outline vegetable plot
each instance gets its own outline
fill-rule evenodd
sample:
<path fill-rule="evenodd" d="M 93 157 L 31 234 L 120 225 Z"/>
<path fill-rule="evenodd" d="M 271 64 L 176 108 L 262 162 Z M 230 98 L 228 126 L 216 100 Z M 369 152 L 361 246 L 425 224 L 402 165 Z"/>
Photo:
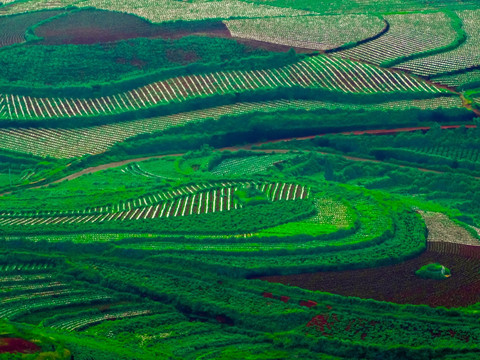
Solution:
<path fill-rule="evenodd" d="M 453 42 L 456 36 L 456 32 L 451 23 L 451 18 L 444 13 L 440 12 L 436 13 L 422 13 L 390 15 L 384 17 L 389 25 L 389 29 L 387 33 L 372 41 L 338 53 L 340 57 L 362 60 L 378 65 L 385 61 L 399 58 L 445 46 Z"/>
<path fill-rule="evenodd" d="M 397 68 L 410 71 L 416 74 L 426 76 L 431 76 L 437 74 L 442 74 L 475 66 L 480 65 L 480 10 L 465 10 L 457 13 L 461 20 L 465 31 L 467 35 L 466 41 L 457 48 L 448 52 L 409 61 L 397 66 Z"/>
<path fill-rule="evenodd" d="M 21 119 L 36 120 L 58 118 L 88 117 L 104 115 L 110 115 L 150 108 L 171 103 L 214 96 L 281 88 L 296 88 L 321 89 L 346 93 L 363 93 L 367 94 L 390 93 L 418 93 L 439 94 L 449 91 L 434 86 L 405 74 L 377 68 L 371 65 L 325 56 L 314 56 L 296 63 L 275 69 L 259 70 L 220 71 L 208 74 L 182 76 L 154 83 L 122 93 L 96 98 L 84 99 L 62 98 L 41 98 L 8 94 L 0 94 L 0 119 L 20 120 Z"/>
<path fill-rule="evenodd" d="M 269 113 L 277 111 L 285 111 L 290 109 L 311 110 L 321 110 L 319 109 L 352 111 L 361 110 L 394 110 L 398 111 L 412 109 L 430 110 L 462 108 L 462 103 L 460 97 L 440 96 L 432 99 L 391 101 L 367 105 L 346 103 L 336 103 L 313 100 L 280 100 L 261 102 L 246 102 L 171 115 L 98 126 L 68 129 L 56 128 L 10 128 L 0 129 L 0 147 L 7 149 L 42 156 L 49 156 L 59 158 L 66 158 L 88 154 L 97 154 L 105 151 L 116 143 L 137 135 L 159 131 L 191 122 L 204 120 L 210 118 L 217 120 L 224 116 L 228 116 L 259 112 Z"/>
<path fill-rule="evenodd" d="M 252 186 L 265 193 L 270 201 L 306 199 L 309 195 L 309 189 L 302 185 L 282 182 L 257 184 L 251 183 L 238 183 L 226 182 L 220 187 L 212 187 L 204 184 L 187 186 L 166 193 L 154 194 L 113 206 L 98 207 L 76 212 L 67 211 L 38 213 L 29 216 L 19 215 L 14 215 L 10 212 L 4 212 L 0 218 L 0 226 L 14 227 L 23 226 L 93 223 L 147 219 L 165 218 L 228 211 L 244 207 L 241 203 L 235 200 L 233 195 L 236 190 L 243 186 Z"/>
<path fill-rule="evenodd" d="M 386 25 L 384 21 L 379 17 L 368 15 L 340 15 L 338 16 L 311 16 L 250 19 L 232 20 L 224 21 L 233 36 L 238 38 L 249 39 L 295 47 L 319 50 L 327 50 L 336 48 L 346 43 L 350 43 L 357 42 L 376 35 L 384 29 Z"/>

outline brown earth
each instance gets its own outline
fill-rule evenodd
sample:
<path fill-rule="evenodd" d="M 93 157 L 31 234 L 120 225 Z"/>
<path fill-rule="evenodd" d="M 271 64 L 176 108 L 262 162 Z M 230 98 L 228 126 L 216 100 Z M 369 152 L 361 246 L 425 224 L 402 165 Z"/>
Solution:
<path fill-rule="evenodd" d="M 346 296 L 366 298 L 403 304 L 425 304 L 435 307 L 439 306 L 452 307 L 468 306 L 480 302 L 480 247 L 474 247 L 466 245 L 434 243 L 429 245 L 428 250 L 418 257 L 399 264 L 369 269 L 364 269 L 333 272 L 324 272 L 279 276 L 262 277 L 261 279 L 316 291 L 323 291 Z M 414 274 L 423 265 L 436 262 L 442 264 L 451 270 L 452 276 L 444 280 L 421 279 Z"/>
<path fill-rule="evenodd" d="M 39 346 L 32 342 L 19 338 L 0 338 L 0 353 L 33 353 L 37 352 L 41 350 Z"/>
<path fill-rule="evenodd" d="M 70 13 L 66 16 L 59 17 L 43 24 L 37 27 L 35 31 L 36 35 L 43 38 L 42 44 L 54 45 L 71 44 L 84 44 L 105 43 L 141 37 L 150 38 L 156 38 L 175 39 L 194 34 L 218 37 L 231 37 L 230 33 L 225 25 L 220 21 L 207 24 L 186 23 L 173 25 L 159 25 L 153 24 L 138 17 L 133 15 L 121 13 L 97 10 L 87 10 Z"/>

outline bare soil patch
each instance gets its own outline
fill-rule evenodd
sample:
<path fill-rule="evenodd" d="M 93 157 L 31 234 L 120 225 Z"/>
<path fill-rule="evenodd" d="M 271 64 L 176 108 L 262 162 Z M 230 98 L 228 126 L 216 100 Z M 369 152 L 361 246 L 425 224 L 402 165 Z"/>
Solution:
<path fill-rule="evenodd" d="M 133 15 L 121 13 L 98 10 L 85 10 L 70 13 L 67 15 L 56 18 L 37 27 L 35 31 L 36 35 L 43 38 L 41 44 L 55 45 L 70 44 L 84 44 L 105 43 L 142 37 L 147 38 L 156 38 L 175 39 L 190 35 L 203 35 L 219 37 L 231 37 L 227 27 L 220 21 L 216 22 L 206 23 L 187 22 L 175 24 L 159 25 L 153 24 L 138 17 Z"/>
<path fill-rule="evenodd" d="M 425 304 L 435 307 L 439 306 L 452 307 L 468 306 L 480 302 L 480 251 L 473 251 L 468 245 L 452 244 L 452 248 L 439 249 L 436 244 L 431 244 L 426 252 L 414 259 L 406 261 L 400 264 L 369 269 L 365 269 L 336 272 L 322 272 L 280 276 L 263 277 L 260 279 L 317 291 L 322 291 L 347 296 L 366 298 L 403 304 Z M 424 265 L 437 262 L 451 269 L 452 276 L 444 280 L 422 279 L 415 275 L 415 271 Z M 450 251 L 460 253 L 450 255 Z"/>
<path fill-rule="evenodd" d="M 41 350 L 39 346 L 32 342 L 19 338 L 0 338 L 0 353 L 33 353 L 37 352 Z"/>

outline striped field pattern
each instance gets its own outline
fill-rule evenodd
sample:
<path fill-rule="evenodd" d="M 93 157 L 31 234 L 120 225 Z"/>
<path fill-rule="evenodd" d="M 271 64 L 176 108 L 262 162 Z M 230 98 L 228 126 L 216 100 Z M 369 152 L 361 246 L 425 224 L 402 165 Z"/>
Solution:
<path fill-rule="evenodd" d="M 328 90 L 346 93 L 364 93 L 369 94 L 402 92 L 411 93 L 441 93 L 446 91 L 402 73 L 394 72 L 366 64 L 353 62 L 349 60 L 324 56 L 314 56 L 296 63 L 276 69 L 240 71 L 220 71 L 208 74 L 182 76 L 149 84 L 126 92 L 104 97 L 84 99 L 62 98 L 43 98 L 6 94 L 0 94 L 0 119 L 29 120 L 88 117 L 117 114 L 144 109 L 166 104 L 186 101 L 191 99 L 246 92 L 261 89 L 265 90 L 296 87 Z"/>
<path fill-rule="evenodd" d="M 410 71 L 418 75 L 427 76 L 469 68 L 480 64 L 480 10 L 468 10 L 457 13 L 462 21 L 463 27 L 467 35 L 467 40 L 457 48 L 451 51 L 423 58 L 413 60 L 400 64 L 397 68 Z"/>
<path fill-rule="evenodd" d="M 338 55 L 342 57 L 366 61 L 378 65 L 384 61 L 398 58 L 402 56 L 406 56 L 448 45 L 455 40 L 456 33 L 451 24 L 451 19 L 445 14 L 440 12 L 438 13 L 427 13 L 401 14 L 389 15 L 385 17 L 390 26 L 389 31 L 377 39 L 338 53 Z"/>
<path fill-rule="evenodd" d="M 130 308 L 104 312 L 99 314 L 80 314 L 76 316 L 75 315 L 69 318 L 59 320 L 49 324 L 49 327 L 69 331 L 80 331 L 90 326 L 100 323 L 104 321 L 121 319 L 141 316 L 150 315 L 155 312 L 144 306 L 138 306 L 135 308 Z"/>
<path fill-rule="evenodd" d="M 270 183 L 227 182 L 219 184 L 211 184 L 191 185 L 164 193 L 147 196 L 113 206 L 107 206 L 75 212 L 69 211 L 53 211 L 45 213 L 25 214 L 15 214 L 5 211 L 0 214 L 0 227 L 20 227 L 42 225 L 93 223 L 147 219 L 165 218 L 228 211 L 241 208 L 242 204 L 235 201 L 233 196 L 236 190 L 245 186 L 253 186 L 266 194 L 268 199 L 272 201 L 304 199 L 310 195 L 310 189 L 302 185 L 282 182 Z"/>
<path fill-rule="evenodd" d="M 0 129 L 0 147 L 6 149 L 24 153 L 31 153 L 38 156 L 48 156 L 58 158 L 67 158 L 89 154 L 96 154 L 104 152 L 116 143 L 140 134 L 151 133 L 195 121 L 202 121 L 209 118 L 217 120 L 223 116 L 243 114 L 257 112 L 272 112 L 292 109 L 309 110 L 344 110 L 348 111 L 363 110 L 405 110 L 411 108 L 416 108 L 424 110 L 432 110 L 440 108 L 462 108 L 460 97 L 440 96 L 432 99 L 418 100 L 400 100 L 368 105 L 335 103 L 312 100 L 279 100 L 263 102 L 240 103 L 171 115 L 117 123 L 112 124 L 72 129 L 52 128 L 10 128 Z"/>

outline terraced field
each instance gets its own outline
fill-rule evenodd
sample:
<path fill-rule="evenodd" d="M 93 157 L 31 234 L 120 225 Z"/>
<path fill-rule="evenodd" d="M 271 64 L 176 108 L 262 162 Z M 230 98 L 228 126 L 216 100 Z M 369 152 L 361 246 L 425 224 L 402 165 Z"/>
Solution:
<path fill-rule="evenodd" d="M 480 221 L 479 70 L 480 8 L 476 1 L 372 0 L 158 0 L 4 0 L 0 4 L 0 359 L 113 360 L 209 360 L 260 359 L 474 360 L 480 355 Z"/>
<path fill-rule="evenodd" d="M 321 16 L 285 17 L 234 20 L 224 21 L 233 37 L 248 39 L 295 47 L 316 50 L 328 50 L 340 47 L 348 42 L 358 42 L 376 36 L 385 29 L 386 25 L 380 17 L 364 15 L 348 15 L 344 16 Z M 334 32 L 327 30 L 335 28 Z"/>
<path fill-rule="evenodd" d="M 73 287 L 61 282 L 57 281 L 54 276 L 56 273 L 52 264 L 25 264 L 19 263 L 13 266 L 4 266 L 1 271 L 2 294 L 0 302 L 0 314 L 3 319 L 17 319 L 30 313 L 47 309 L 58 308 L 76 305 L 98 303 L 111 301 L 113 297 L 106 293 Z"/>
<path fill-rule="evenodd" d="M 397 68 L 410 71 L 418 75 L 429 76 L 447 73 L 458 70 L 471 68 L 478 65 L 480 59 L 479 44 L 479 32 L 478 21 L 480 14 L 479 10 L 468 10 L 456 13 L 462 22 L 462 26 L 466 33 L 467 37 L 466 41 L 457 48 L 448 52 L 435 55 L 424 58 L 408 61 L 396 67 Z"/>
<path fill-rule="evenodd" d="M 288 88 L 297 87 L 303 88 L 324 89 L 346 93 L 378 93 L 405 92 L 439 94 L 447 91 L 403 74 L 379 69 L 369 65 L 323 56 L 316 56 L 295 64 L 281 68 L 264 71 L 221 71 L 209 74 L 184 76 L 150 84 L 140 88 L 110 96 L 88 99 L 58 98 L 42 98 L 4 94 L 0 98 L 0 119 L 39 119 L 88 117 L 121 113 L 154 107 L 159 105 L 218 95 L 224 95 L 264 89 Z"/>
<path fill-rule="evenodd" d="M 436 77 L 433 77 L 433 81 L 436 83 L 443 84 L 452 87 L 462 87 L 471 83 L 475 83 L 480 82 L 480 70 L 473 70 L 463 73 L 463 72 L 458 74 L 448 75 Z"/>
<path fill-rule="evenodd" d="M 40 12 L 30 13 L 3 18 L 0 24 L 0 47 L 3 47 L 25 42 L 25 34 L 27 29 L 31 26 L 39 22 L 62 13 L 62 11 L 42 11 Z"/>
<path fill-rule="evenodd" d="M 0 138 L 3 148 L 10 150 L 42 156 L 49 156 L 57 158 L 67 158 L 104 152 L 116 143 L 137 135 L 161 131 L 172 127 L 206 119 L 219 119 L 226 116 L 239 115 L 258 112 L 267 113 L 296 109 L 309 111 L 322 110 L 343 110 L 347 109 L 362 110 L 387 110 L 402 111 L 410 109 L 432 110 L 443 109 L 461 109 L 462 104 L 460 98 L 449 96 L 444 96 L 431 99 L 406 101 L 402 100 L 385 102 L 367 106 L 354 104 L 335 103 L 311 100 L 279 100 L 253 103 L 239 103 L 211 108 L 203 110 L 182 113 L 160 117 L 150 118 L 105 125 L 69 129 L 59 128 L 12 128 L 0 129 Z"/>
<path fill-rule="evenodd" d="M 38 213 L 26 214 L 24 210 L 21 214 L 7 211 L 2 213 L 0 220 L 0 226 L 10 228 L 30 226 L 54 226 L 88 223 L 122 222 L 130 220 L 135 220 L 179 217 L 228 211 L 240 208 L 245 206 L 234 198 L 234 193 L 239 189 L 245 186 L 252 186 L 264 193 L 270 201 L 294 200 L 307 198 L 309 194 L 309 189 L 302 185 L 290 183 L 268 183 L 261 184 L 227 182 L 220 184 L 204 184 L 188 186 L 165 193 L 153 194 L 142 198 L 136 199 L 111 206 L 102 206 L 86 209 L 81 209 L 74 211 L 43 211 L 42 214 Z"/>
<path fill-rule="evenodd" d="M 405 14 L 389 15 L 384 18 L 389 25 L 389 29 L 386 34 L 372 41 L 341 52 L 338 55 L 342 57 L 366 61 L 374 64 L 379 65 L 385 62 L 405 57 L 446 46 L 454 41 L 457 35 L 456 31 L 452 26 L 452 19 L 445 13 L 440 12 L 436 13 L 423 13 Z"/>
<path fill-rule="evenodd" d="M 274 16 L 296 16 L 308 14 L 310 12 L 266 5 L 254 5 L 250 3 L 237 0 L 225 0 L 212 2 L 194 1 L 184 4 L 175 1 L 167 0 L 163 0 L 157 3 L 153 3 L 149 0 L 143 0 L 133 3 L 128 0 L 113 1 L 111 0 L 90 0 L 81 2 L 76 6 L 85 7 L 92 7 L 109 10 L 117 11 L 121 9 L 122 11 L 136 15 L 156 23 L 179 20 L 189 20 L 187 21 L 210 19 L 227 19 L 233 17 L 252 18 Z"/>

